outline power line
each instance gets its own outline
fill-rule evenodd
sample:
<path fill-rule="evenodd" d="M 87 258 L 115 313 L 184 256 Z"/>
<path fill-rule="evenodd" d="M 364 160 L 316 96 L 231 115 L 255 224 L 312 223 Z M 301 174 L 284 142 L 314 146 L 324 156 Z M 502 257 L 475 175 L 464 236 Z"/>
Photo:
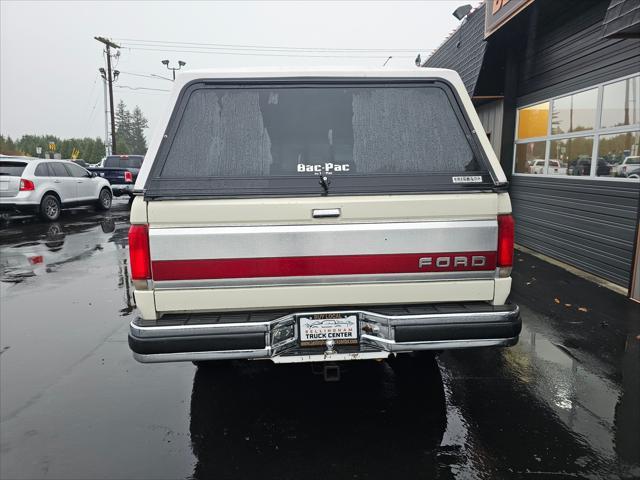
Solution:
<path fill-rule="evenodd" d="M 435 49 L 413 48 L 350 48 L 328 47 L 296 47 L 282 46 L 260 45 L 227 44 L 213 43 L 189 42 L 182 42 L 157 40 L 128 39 L 124 38 L 119 40 L 124 44 L 135 46 L 166 46 L 194 48 L 198 48 L 221 49 L 226 50 L 230 49 L 235 50 L 257 50 L 266 51 L 271 50 L 275 51 L 322 52 L 338 52 L 355 53 L 360 52 L 364 53 L 379 52 L 404 52 L 431 51 Z"/>
<path fill-rule="evenodd" d="M 168 89 L 161 89 L 145 87 L 135 87 L 124 85 L 115 85 L 116 88 L 120 88 L 132 90 L 147 90 L 165 92 L 170 92 L 170 90 Z"/>
<path fill-rule="evenodd" d="M 145 74 L 134 72 L 130 72 L 120 71 L 120 74 L 130 75 L 132 76 L 148 78 L 157 79 L 155 80 L 162 79 L 167 80 L 167 78 L 152 74 Z"/>
<path fill-rule="evenodd" d="M 304 54 L 289 54 L 267 53 L 254 53 L 242 52 L 220 51 L 194 50 L 184 50 L 160 48 L 150 48 L 130 47 L 125 46 L 121 47 L 129 50 L 148 51 L 155 51 L 169 53 L 190 53 L 214 55 L 231 55 L 271 57 L 287 57 L 310 58 L 342 58 L 377 59 L 386 58 L 382 55 L 326 55 Z M 394 56 L 394 58 L 414 58 L 414 55 L 401 56 Z"/>

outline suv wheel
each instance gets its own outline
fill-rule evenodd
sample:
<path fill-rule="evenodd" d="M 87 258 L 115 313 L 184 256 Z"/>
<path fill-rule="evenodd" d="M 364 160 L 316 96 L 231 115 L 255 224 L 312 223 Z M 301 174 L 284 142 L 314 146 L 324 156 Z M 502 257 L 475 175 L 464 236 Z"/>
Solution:
<path fill-rule="evenodd" d="M 40 208 L 40 215 L 46 220 L 50 221 L 54 221 L 58 219 L 60 215 L 61 211 L 61 206 L 60 202 L 57 197 L 52 194 L 46 194 L 41 201 Z"/>
<path fill-rule="evenodd" d="M 103 188 L 100 192 L 98 200 L 97 205 L 100 210 L 110 210 L 112 203 L 112 196 L 111 192 L 107 189 Z"/>

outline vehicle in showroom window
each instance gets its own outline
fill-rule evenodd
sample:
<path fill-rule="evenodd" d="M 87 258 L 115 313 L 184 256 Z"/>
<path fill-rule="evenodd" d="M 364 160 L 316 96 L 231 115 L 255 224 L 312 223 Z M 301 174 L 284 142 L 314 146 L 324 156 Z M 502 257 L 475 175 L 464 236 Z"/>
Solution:
<path fill-rule="evenodd" d="M 171 98 L 173 108 L 160 123 L 136 182 L 129 236 L 131 273 L 139 317 L 130 323 L 129 345 L 140 362 L 194 361 L 198 364 L 236 359 L 266 359 L 276 363 L 382 359 L 414 352 L 460 348 L 512 346 L 517 342 L 521 327 L 519 308 L 507 300 L 511 286 L 514 232 L 507 181 L 457 72 L 425 68 L 408 70 L 199 71 L 178 75 Z"/>
<path fill-rule="evenodd" d="M 38 214 L 46 220 L 51 221 L 58 219 L 63 209 L 85 205 L 91 205 L 101 210 L 110 210 L 112 201 L 112 192 L 108 181 L 99 177 L 71 161 L 1 156 L 0 161 L 0 211 Z"/>

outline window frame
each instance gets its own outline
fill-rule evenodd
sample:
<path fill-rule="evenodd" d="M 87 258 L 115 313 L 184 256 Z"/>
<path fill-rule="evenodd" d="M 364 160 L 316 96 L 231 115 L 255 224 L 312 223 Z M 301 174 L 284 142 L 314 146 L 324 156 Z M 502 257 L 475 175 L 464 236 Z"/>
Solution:
<path fill-rule="evenodd" d="M 640 132 L 640 123 L 631 124 L 622 126 L 601 128 L 603 94 L 605 86 L 636 77 L 640 80 L 640 74 L 635 73 L 590 86 L 526 104 L 517 106 L 514 136 L 514 144 L 512 162 L 512 176 L 532 177 L 532 174 L 516 172 L 516 145 L 537 142 L 545 142 L 545 163 L 543 173 L 534 175 L 537 179 L 539 177 L 561 179 L 610 181 L 638 183 L 639 180 L 621 177 L 596 176 L 597 162 L 600 139 L 601 135 L 607 135 L 625 133 Z M 587 91 L 597 89 L 596 119 L 594 129 L 558 134 L 552 134 L 552 113 L 555 100 Z M 551 174 L 547 173 L 549 168 L 550 152 L 551 141 L 580 137 L 593 137 L 593 142 L 591 159 L 590 174 L 582 176 L 574 176 Z M 518 134 L 520 117 L 520 110 L 549 101 L 549 115 L 546 136 L 517 139 Z"/>

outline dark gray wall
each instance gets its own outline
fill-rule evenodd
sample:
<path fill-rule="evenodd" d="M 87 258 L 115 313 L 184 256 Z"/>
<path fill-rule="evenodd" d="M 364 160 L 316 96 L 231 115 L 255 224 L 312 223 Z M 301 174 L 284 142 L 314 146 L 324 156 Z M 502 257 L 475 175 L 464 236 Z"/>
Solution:
<path fill-rule="evenodd" d="M 599 181 L 536 177 L 532 176 L 513 176 L 511 180 L 511 196 L 516 224 L 516 242 L 537 251 L 558 259 L 623 286 L 629 286 L 640 192 L 640 186 L 633 182 Z"/>
<path fill-rule="evenodd" d="M 518 73 L 518 104 L 522 105 L 551 97 L 640 71 L 640 39 L 619 39 L 603 38 L 603 21 L 609 4 L 609 0 L 583 0 L 577 1 L 537 0 L 532 6 L 529 14 L 537 17 L 533 23 L 536 32 L 529 32 L 527 48 L 520 58 Z"/>

